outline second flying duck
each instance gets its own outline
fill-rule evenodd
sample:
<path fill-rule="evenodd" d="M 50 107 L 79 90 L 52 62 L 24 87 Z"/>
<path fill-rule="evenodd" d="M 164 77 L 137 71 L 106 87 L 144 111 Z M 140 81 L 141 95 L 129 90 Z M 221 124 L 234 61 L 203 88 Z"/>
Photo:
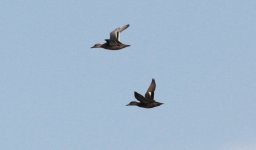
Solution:
<path fill-rule="evenodd" d="M 151 83 L 147 91 L 144 96 L 140 94 L 135 91 L 134 94 L 135 98 L 140 102 L 134 101 L 132 101 L 128 104 L 125 106 L 136 106 L 146 108 L 151 108 L 159 106 L 163 104 L 163 103 L 158 102 L 154 100 L 154 92 L 156 87 L 156 83 L 154 79 L 152 79 Z"/>

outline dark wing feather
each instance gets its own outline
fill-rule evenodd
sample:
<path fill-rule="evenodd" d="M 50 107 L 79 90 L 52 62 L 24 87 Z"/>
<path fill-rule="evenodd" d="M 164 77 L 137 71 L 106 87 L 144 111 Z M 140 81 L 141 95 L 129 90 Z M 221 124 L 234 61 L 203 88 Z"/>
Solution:
<path fill-rule="evenodd" d="M 145 97 L 135 91 L 134 94 L 135 98 L 142 103 L 148 103 L 148 101 L 144 98 Z"/>
<path fill-rule="evenodd" d="M 146 99 L 154 100 L 154 93 L 156 86 L 155 80 L 153 78 L 152 81 L 146 93 L 145 94 Z"/>
<path fill-rule="evenodd" d="M 118 41 L 113 40 L 109 39 L 105 39 L 106 43 L 110 46 L 115 46 L 120 44 L 120 42 Z"/>

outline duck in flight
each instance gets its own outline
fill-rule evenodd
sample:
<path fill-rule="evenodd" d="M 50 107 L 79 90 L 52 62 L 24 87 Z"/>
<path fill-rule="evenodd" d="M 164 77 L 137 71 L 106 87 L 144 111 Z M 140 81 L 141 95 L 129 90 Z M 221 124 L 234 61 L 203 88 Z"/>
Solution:
<path fill-rule="evenodd" d="M 158 102 L 154 100 L 154 93 L 156 86 L 156 84 L 155 79 L 152 79 L 151 83 L 147 91 L 144 96 L 140 94 L 135 91 L 134 94 L 135 98 L 140 102 L 134 101 L 132 101 L 128 104 L 125 106 L 136 106 L 146 108 L 151 108 L 159 106 L 163 104 L 163 103 Z"/>
<path fill-rule="evenodd" d="M 106 43 L 102 44 L 96 44 L 90 48 L 102 48 L 110 50 L 119 50 L 126 47 L 131 46 L 129 45 L 124 44 L 118 40 L 120 39 L 119 33 L 123 31 L 129 27 L 129 24 L 122 26 L 117 28 L 110 33 L 110 39 L 105 39 Z"/>

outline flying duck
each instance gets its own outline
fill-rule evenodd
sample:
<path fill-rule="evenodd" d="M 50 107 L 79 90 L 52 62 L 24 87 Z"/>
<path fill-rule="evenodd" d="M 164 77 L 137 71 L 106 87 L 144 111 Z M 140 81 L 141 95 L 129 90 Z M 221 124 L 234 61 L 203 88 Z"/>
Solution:
<path fill-rule="evenodd" d="M 156 86 L 155 79 L 152 79 L 151 83 L 147 91 L 144 96 L 140 94 L 135 91 L 134 94 L 135 98 L 140 102 L 134 101 L 132 101 L 128 104 L 125 106 L 136 106 L 146 108 L 151 108 L 159 106 L 163 104 L 163 103 L 158 102 L 154 100 L 154 93 Z"/>
<path fill-rule="evenodd" d="M 129 45 L 124 44 L 119 41 L 119 33 L 128 28 L 129 26 L 129 24 L 122 26 L 117 28 L 110 33 L 110 39 L 105 39 L 106 43 L 102 44 L 96 44 L 90 48 L 102 48 L 110 50 L 119 50 L 126 47 L 131 46 Z"/>

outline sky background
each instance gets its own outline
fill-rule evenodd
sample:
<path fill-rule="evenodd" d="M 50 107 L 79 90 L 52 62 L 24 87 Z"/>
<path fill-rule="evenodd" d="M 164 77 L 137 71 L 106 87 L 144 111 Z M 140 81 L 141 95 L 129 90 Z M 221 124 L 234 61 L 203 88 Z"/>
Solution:
<path fill-rule="evenodd" d="M 94 0 L 0 0 L 0 150 L 7 150 L 182 150 L 256 150 L 256 15 L 256 0 L 250 0 L 110 0 L 106 1 Z M 152 78 L 156 79 L 157 86 L 154 97 L 165 105 L 151 109 L 145 109 L 137 107 L 130 107 L 124 106 L 134 99 L 133 92 L 137 91 L 143 95 L 146 91 Z M 107 38 L 112 29 L 129 23 L 130 27 L 121 34 L 121 41 L 132 46 L 118 51 L 112 51 L 101 49 L 90 49 L 95 43 L 102 42 Z"/>

